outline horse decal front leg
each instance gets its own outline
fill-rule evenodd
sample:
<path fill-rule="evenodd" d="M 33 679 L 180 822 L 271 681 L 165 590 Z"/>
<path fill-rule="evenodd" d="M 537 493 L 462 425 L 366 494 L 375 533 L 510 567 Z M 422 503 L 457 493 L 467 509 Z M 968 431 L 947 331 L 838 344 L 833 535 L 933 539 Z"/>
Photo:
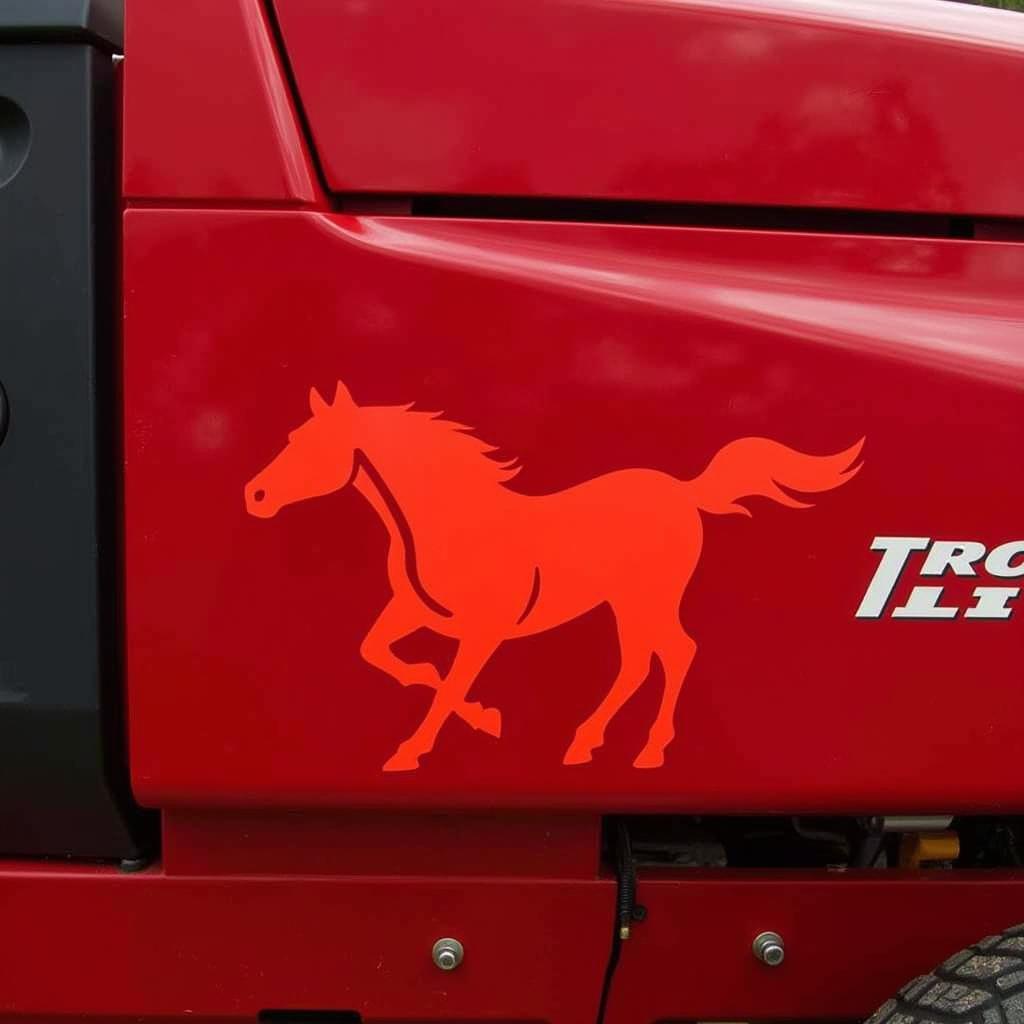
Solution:
<path fill-rule="evenodd" d="M 451 715 L 457 714 L 466 706 L 465 698 L 471 686 L 501 641 L 476 637 L 462 640 L 450 670 L 435 694 L 430 708 L 421 724 L 409 739 L 400 744 L 394 755 L 383 766 L 383 771 L 410 771 L 419 767 L 419 759 L 432 750 L 440 730 Z"/>
<path fill-rule="evenodd" d="M 394 598 L 382 611 L 362 641 L 360 652 L 364 661 L 393 678 L 403 686 L 422 685 L 437 690 L 443 685 L 436 667 L 428 662 L 414 663 L 405 662 L 394 654 L 391 646 L 399 640 L 428 625 L 420 611 L 409 603 Z M 453 707 L 452 712 L 474 728 L 496 738 L 501 735 L 501 712 L 496 708 L 486 708 L 478 702 L 467 702 L 463 700 Z"/>

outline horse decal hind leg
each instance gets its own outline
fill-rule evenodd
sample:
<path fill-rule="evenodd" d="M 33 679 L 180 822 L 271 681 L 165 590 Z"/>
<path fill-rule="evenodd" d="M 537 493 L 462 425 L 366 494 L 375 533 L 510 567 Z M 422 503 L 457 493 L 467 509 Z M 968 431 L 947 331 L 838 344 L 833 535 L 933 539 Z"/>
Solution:
<path fill-rule="evenodd" d="M 788 492 L 810 494 L 840 487 L 858 471 L 861 442 L 833 455 L 809 455 L 766 438 L 743 438 L 724 445 L 698 477 L 686 481 L 650 468 L 617 470 L 554 493 L 528 496 L 509 487 L 518 467 L 495 459 L 494 450 L 464 426 L 406 406 L 359 406 L 339 381 L 332 403 L 310 390 L 310 417 L 289 434 L 287 446 L 245 486 L 246 508 L 254 517 L 271 518 L 283 507 L 352 486 L 368 501 L 388 532 L 387 573 L 393 596 L 363 640 L 359 651 L 366 662 L 402 684 L 430 686 L 434 696 L 422 723 L 384 765 L 386 771 L 413 771 L 434 747 L 444 726 L 452 717 L 494 738 L 501 736 L 501 713 L 469 700 L 470 689 L 496 649 L 507 640 L 547 632 L 606 603 L 616 616 L 621 664 L 607 694 L 577 730 L 563 760 L 566 765 L 586 764 L 603 742 L 608 724 L 646 680 L 656 659 L 664 673 L 664 688 L 656 716 L 634 766 L 658 768 L 675 733 L 675 707 L 697 648 L 678 617 L 684 592 L 702 551 L 701 514 L 750 513 L 739 501 L 758 495 L 792 508 L 810 507 Z M 452 666 L 443 679 L 431 663 L 405 663 L 391 648 L 399 639 L 425 628 L 458 641 Z"/>

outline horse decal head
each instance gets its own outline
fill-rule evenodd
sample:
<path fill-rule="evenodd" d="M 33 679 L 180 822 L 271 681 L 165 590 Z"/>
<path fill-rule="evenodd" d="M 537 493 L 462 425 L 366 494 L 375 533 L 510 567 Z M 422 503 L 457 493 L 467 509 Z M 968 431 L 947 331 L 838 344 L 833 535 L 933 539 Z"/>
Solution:
<path fill-rule="evenodd" d="M 246 484 L 244 491 L 247 512 L 260 518 L 271 518 L 284 506 L 310 498 L 325 495 L 345 487 L 353 479 L 355 462 L 354 429 L 357 408 L 346 388 L 339 380 L 332 403 L 328 403 L 314 387 L 309 390 L 310 418 L 289 433 L 287 446 L 262 470 Z"/>

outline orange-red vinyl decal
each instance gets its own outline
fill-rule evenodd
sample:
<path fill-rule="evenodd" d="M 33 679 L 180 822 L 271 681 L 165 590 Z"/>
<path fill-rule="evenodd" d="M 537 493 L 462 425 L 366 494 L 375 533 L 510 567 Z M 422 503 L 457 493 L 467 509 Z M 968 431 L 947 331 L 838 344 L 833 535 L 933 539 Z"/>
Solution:
<path fill-rule="evenodd" d="M 751 514 L 738 500 L 759 495 L 793 508 L 809 508 L 782 489 L 812 494 L 836 488 L 856 474 L 863 439 L 837 455 L 811 456 L 766 438 L 741 438 L 722 447 L 698 477 L 687 481 L 650 468 L 614 471 L 552 494 L 529 496 L 507 487 L 518 467 L 489 457 L 494 450 L 463 426 L 408 407 L 359 407 L 340 381 L 331 404 L 312 388 L 309 419 L 290 433 L 287 446 L 244 487 L 248 513 L 268 519 L 284 506 L 353 485 L 371 505 L 389 532 L 387 570 L 393 595 L 362 642 L 361 657 L 405 685 L 427 685 L 436 691 L 424 721 L 383 766 L 386 771 L 413 770 L 433 747 L 444 724 L 453 716 L 496 738 L 501 732 L 500 710 L 466 700 L 475 679 L 503 641 L 551 630 L 606 602 L 615 614 L 620 650 L 620 669 L 605 698 L 578 728 L 562 762 L 567 765 L 585 764 L 602 743 L 609 722 L 644 682 L 656 656 L 666 679 L 660 706 L 635 767 L 658 768 L 674 735 L 675 704 L 697 647 L 680 624 L 680 600 L 701 554 L 701 512 Z M 393 643 L 423 627 L 458 640 L 458 651 L 444 679 L 432 664 L 403 662 L 392 651 Z"/>

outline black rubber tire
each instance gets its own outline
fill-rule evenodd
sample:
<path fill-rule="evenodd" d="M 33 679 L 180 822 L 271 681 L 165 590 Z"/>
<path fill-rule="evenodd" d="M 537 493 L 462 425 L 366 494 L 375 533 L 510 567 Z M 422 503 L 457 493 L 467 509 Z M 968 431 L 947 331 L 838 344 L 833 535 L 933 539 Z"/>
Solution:
<path fill-rule="evenodd" d="M 888 1001 L 870 1018 L 867 1024 L 958 1024 L 963 1021 L 981 1024 L 1024 1024 L 1024 924 L 1008 930 L 1001 935 L 988 937 L 950 958 L 933 973 L 916 978 L 903 988 L 897 997 Z"/>

